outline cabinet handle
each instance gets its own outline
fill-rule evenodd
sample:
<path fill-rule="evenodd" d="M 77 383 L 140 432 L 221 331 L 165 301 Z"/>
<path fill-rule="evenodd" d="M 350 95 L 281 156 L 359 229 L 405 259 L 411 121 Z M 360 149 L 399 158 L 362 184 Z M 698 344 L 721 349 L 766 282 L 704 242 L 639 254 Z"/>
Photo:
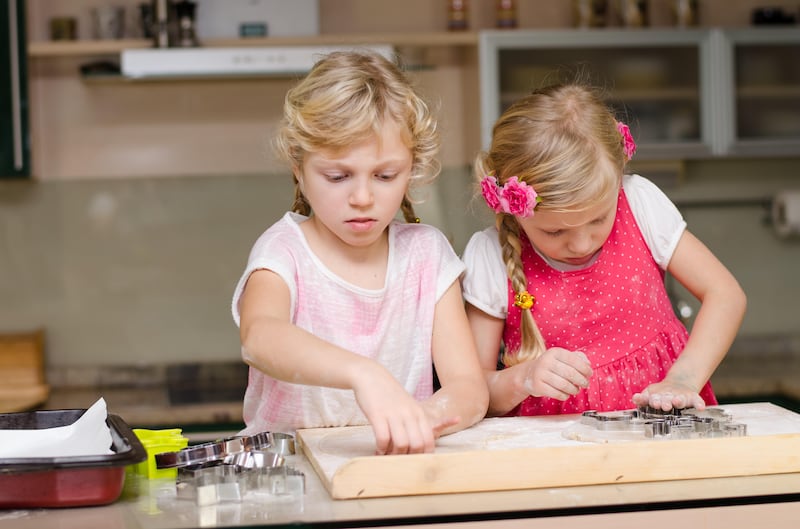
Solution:
<path fill-rule="evenodd" d="M 23 134 L 22 127 L 21 91 L 20 68 L 20 52 L 19 48 L 17 26 L 18 22 L 17 5 L 16 0 L 9 0 L 9 44 L 11 67 L 12 124 L 13 152 L 14 168 L 17 170 L 22 170 L 24 165 L 22 139 Z"/>

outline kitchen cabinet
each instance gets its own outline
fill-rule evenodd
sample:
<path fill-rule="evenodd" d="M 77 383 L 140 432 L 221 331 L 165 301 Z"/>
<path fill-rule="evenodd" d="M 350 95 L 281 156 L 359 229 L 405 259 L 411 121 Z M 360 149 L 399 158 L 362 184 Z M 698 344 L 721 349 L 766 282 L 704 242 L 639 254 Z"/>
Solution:
<path fill-rule="evenodd" d="M 639 146 L 636 161 L 669 162 L 733 157 L 796 156 L 800 145 L 797 68 L 798 35 L 795 28 L 683 29 L 644 28 L 478 30 L 461 32 L 434 31 L 369 33 L 357 31 L 306 36 L 241 39 L 211 39 L 203 43 L 207 48 L 391 44 L 413 69 L 431 98 L 442 100 L 442 122 L 451 132 L 446 135 L 442 154 L 444 166 L 464 166 L 472 161 L 475 151 L 488 145 L 492 125 L 504 108 L 532 88 L 553 80 L 554 71 L 568 76 L 577 71 L 606 91 L 609 102 L 632 128 Z M 54 42 L 37 38 L 27 45 L 39 118 L 32 132 L 35 143 L 48 152 L 48 158 L 34 160 L 42 179 L 110 175 L 121 169 L 111 159 L 153 149 L 170 153 L 169 160 L 156 168 L 141 157 L 134 157 L 143 166 L 126 166 L 130 175 L 161 175 L 260 170 L 264 160 L 243 156 L 231 159 L 232 146 L 220 146 L 219 154 L 205 150 L 219 165 L 190 161 L 198 143 L 211 136 L 192 127 L 191 138 L 186 134 L 186 122 L 200 120 L 212 127 L 220 122 L 214 109 L 242 99 L 238 90 L 256 86 L 249 78 L 135 81 L 119 76 L 80 77 L 77 65 L 85 60 L 117 60 L 123 50 L 152 47 L 152 41 L 143 39 Z M 253 117 L 244 111 L 238 123 L 224 122 L 241 135 L 230 139 L 232 145 L 245 146 L 251 144 Z M 150 117 L 150 134 L 140 134 L 137 128 L 142 116 L 126 114 L 134 97 L 148 108 L 164 108 Z M 749 82 L 770 61 L 778 63 L 777 70 L 783 78 L 776 86 Z M 78 139 L 102 136 L 105 158 L 83 156 Z M 283 93 L 293 75 L 275 79 L 259 79 L 265 91 Z M 175 96 L 188 97 L 190 92 L 208 99 L 190 116 L 180 113 L 187 103 Z M 267 129 L 280 103 L 260 104 Z M 100 113 L 114 107 L 113 115 Z M 114 128 L 100 130 L 106 122 Z M 75 94 L 65 104 L 67 93 Z M 71 139 L 63 142 L 69 129 Z"/>
<path fill-rule="evenodd" d="M 32 129 L 34 177 L 41 180 L 125 177 L 251 174 L 281 167 L 264 145 L 268 131 L 277 125 L 285 92 L 293 85 L 298 75 L 203 76 L 196 79 L 133 80 L 117 75 L 82 76 L 80 66 L 97 61 L 115 62 L 123 50 L 150 47 L 152 42 L 143 39 L 53 42 L 39 38 L 29 42 L 30 80 L 36 105 Z M 439 106 L 440 114 L 457 133 L 443 137 L 442 164 L 461 167 L 477 148 L 477 75 L 474 58 L 478 33 L 435 32 L 339 33 L 300 37 L 278 37 L 251 39 L 216 39 L 204 41 L 206 48 L 258 47 L 268 51 L 277 47 L 389 44 L 417 66 L 412 74 L 433 101 L 448 93 Z"/>
<path fill-rule="evenodd" d="M 637 158 L 680 159 L 710 156 L 713 147 L 711 104 L 714 93 L 715 78 L 706 66 L 710 60 L 713 44 L 711 32 L 701 30 L 656 30 L 598 29 L 594 30 L 561 30 L 508 32 L 490 31 L 480 33 L 479 56 L 481 75 L 481 125 L 482 145 L 488 148 L 493 123 L 510 104 L 531 90 L 558 81 L 585 81 L 603 90 L 608 102 L 621 120 L 628 123 L 638 144 Z"/>
<path fill-rule="evenodd" d="M 724 77 L 723 84 L 730 88 L 721 111 L 721 116 L 727 118 L 721 130 L 725 133 L 723 147 L 725 151 L 733 155 L 780 156 L 800 154 L 800 59 L 800 30 L 792 28 L 752 28 L 744 30 L 727 30 L 723 32 L 725 45 L 722 49 L 723 54 L 718 63 Z"/>
<path fill-rule="evenodd" d="M 3 74 L 0 84 L 0 178 L 26 177 L 30 175 L 30 155 L 28 129 L 28 111 L 25 25 L 24 0 L 5 0 L 0 5 L 0 38 L 3 42 L 0 55 L 0 70 Z"/>
<path fill-rule="evenodd" d="M 629 124 L 638 144 L 637 159 L 691 159 L 744 156 L 796 156 L 800 149 L 800 33 L 794 28 L 747 28 L 734 30 L 712 29 L 651 29 L 641 30 L 621 29 L 482 32 L 479 39 L 479 57 L 481 73 L 481 140 L 484 147 L 489 145 L 492 125 L 505 108 L 529 90 L 560 80 L 585 80 L 603 89 L 609 104 L 621 119 Z"/>

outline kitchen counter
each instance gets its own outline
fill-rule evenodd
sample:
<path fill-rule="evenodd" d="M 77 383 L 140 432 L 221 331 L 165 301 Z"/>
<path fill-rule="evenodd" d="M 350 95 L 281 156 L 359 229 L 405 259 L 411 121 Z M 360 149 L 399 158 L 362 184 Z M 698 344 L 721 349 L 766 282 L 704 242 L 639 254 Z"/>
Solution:
<path fill-rule="evenodd" d="M 177 529 L 201 527 L 277 527 L 289 525 L 308 527 L 383 527 L 408 525 L 458 528 L 477 527 L 506 528 L 540 528 L 557 526 L 564 529 L 640 528 L 645 524 L 651 529 L 674 529 L 677 525 L 701 526 L 707 529 L 730 529 L 768 525 L 773 529 L 795 529 L 800 513 L 800 474 L 790 474 L 540 489 L 347 500 L 332 500 L 305 457 L 297 455 L 287 457 L 287 464 L 305 473 L 306 493 L 301 497 L 249 493 L 241 503 L 223 503 L 200 507 L 190 500 L 176 498 L 174 480 L 148 480 L 135 476 L 129 478 L 119 499 L 111 505 L 62 509 L 0 510 L 0 529 L 36 529 L 47 527 L 94 529 Z"/>
<path fill-rule="evenodd" d="M 263 490 L 247 492 L 242 501 L 199 506 L 193 501 L 177 497 L 174 479 L 148 480 L 130 473 L 120 498 L 110 505 L 78 508 L 0 510 L 0 529 L 35 529 L 47 527 L 94 529 L 185 529 L 199 527 L 279 527 L 288 525 L 310 527 L 382 527 L 411 525 L 449 528 L 488 527 L 494 528 L 543 527 L 610 529 L 641 529 L 644 523 L 652 529 L 671 529 L 682 524 L 707 529 L 731 529 L 763 526 L 766 520 L 771 529 L 796 529 L 800 514 L 800 472 L 762 475 L 622 483 L 582 486 L 543 486 L 532 489 L 333 500 L 302 450 L 297 453 L 286 457 L 286 464 L 304 473 L 306 493 L 296 496 L 274 496 Z M 681 458 L 670 457 L 668 440 L 652 457 L 671 459 L 675 465 L 682 465 Z M 794 450 L 785 453 L 786 461 L 796 465 L 799 454 Z M 526 460 L 525 469 L 538 468 L 531 460 Z M 563 465 L 575 464 L 573 459 L 564 459 Z"/>

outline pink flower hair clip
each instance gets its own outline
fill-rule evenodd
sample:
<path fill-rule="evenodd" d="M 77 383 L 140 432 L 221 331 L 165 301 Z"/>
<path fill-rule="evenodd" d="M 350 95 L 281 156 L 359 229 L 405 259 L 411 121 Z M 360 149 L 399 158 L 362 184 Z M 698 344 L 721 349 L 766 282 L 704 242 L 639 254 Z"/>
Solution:
<path fill-rule="evenodd" d="M 517 176 L 511 177 L 501 188 L 495 176 L 487 175 L 481 179 L 481 192 L 488 206 L 496 213 L 504 213 L 524 218 L 532 216 L 535 208 L 541 200 L 534 189 L 525 182 L 519 180 Z"/>
<path fill-rule="evenodd" d="M 631 160 L 633 155 L 636 150 L 636 144 L 631 134 L 629 127 L 625 124 L 621 122 L 617 122 L 617 131 L 621 134 L 623 142 L 623 149 L 626 156 L 628 160 Z"/>

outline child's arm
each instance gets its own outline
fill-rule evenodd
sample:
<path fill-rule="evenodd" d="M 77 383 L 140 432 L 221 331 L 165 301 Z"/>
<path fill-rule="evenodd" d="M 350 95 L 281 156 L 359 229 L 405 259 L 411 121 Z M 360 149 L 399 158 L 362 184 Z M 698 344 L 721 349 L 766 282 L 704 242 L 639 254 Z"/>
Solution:
<path fill-rule="evenodd" d="M 497 363 L 504 325 L 504 320 L 493 317 L 467 303 L 467 315 L 476 343 L 482 368 L 486 377 L 490 394 L 489 415 L 499 416 L 507 413 L 530 395 L 539 397 L 544 396 L 564 400 L 588 385 L 588 380 L 592 374 L 590 363 L 583 353 L 570 351 L 560 348 L 550 348 L 541 356 L 501 370 L 497 370 Z"/>
<path fill-rule="evenodd" d="M 704 244 L 686 230 L 676 248 L 667 270 L 690 292 L 702 303 L 686 346 L 662 382 L 647 387 L 641 394 L 634 395 L 634 404 L 647 405 L 667 411 L 673 408 L 695 407 L 701 409 L 706 406 L 698 394 L 724 357 L 735 338 L 744 315 L 746 306 L 746 296 L 735 278 Z"/>
<path fill-rule="evenodd" d="M 278 275 L 268 270 L 260 270 L 251 274 L 240 301 L 240 330 L 243 361 L 276 379 L 301 384 L 353 390 L 357 401 L 371 425 L 375 434 L 378 453 L 413 453 L 434 450 L 434 435 L 425 410 L 394 378 L 384 367 L 377 362 L 329 343 L 294 325 L 289 321 L 290 297 L 288 287 Z"/>
<path fill-rule="evenodd" d="M 432 356 L 441 387 L 432 397 L 425 402 L 425 407 L 438 434 L 447 434 L 469 427 L 485 417 L 489 400 L 489 395 L 465 312 L 461 293 L 460 282 L 456 279 L 436 304 L 433 327 L 432 346 Z"/>

